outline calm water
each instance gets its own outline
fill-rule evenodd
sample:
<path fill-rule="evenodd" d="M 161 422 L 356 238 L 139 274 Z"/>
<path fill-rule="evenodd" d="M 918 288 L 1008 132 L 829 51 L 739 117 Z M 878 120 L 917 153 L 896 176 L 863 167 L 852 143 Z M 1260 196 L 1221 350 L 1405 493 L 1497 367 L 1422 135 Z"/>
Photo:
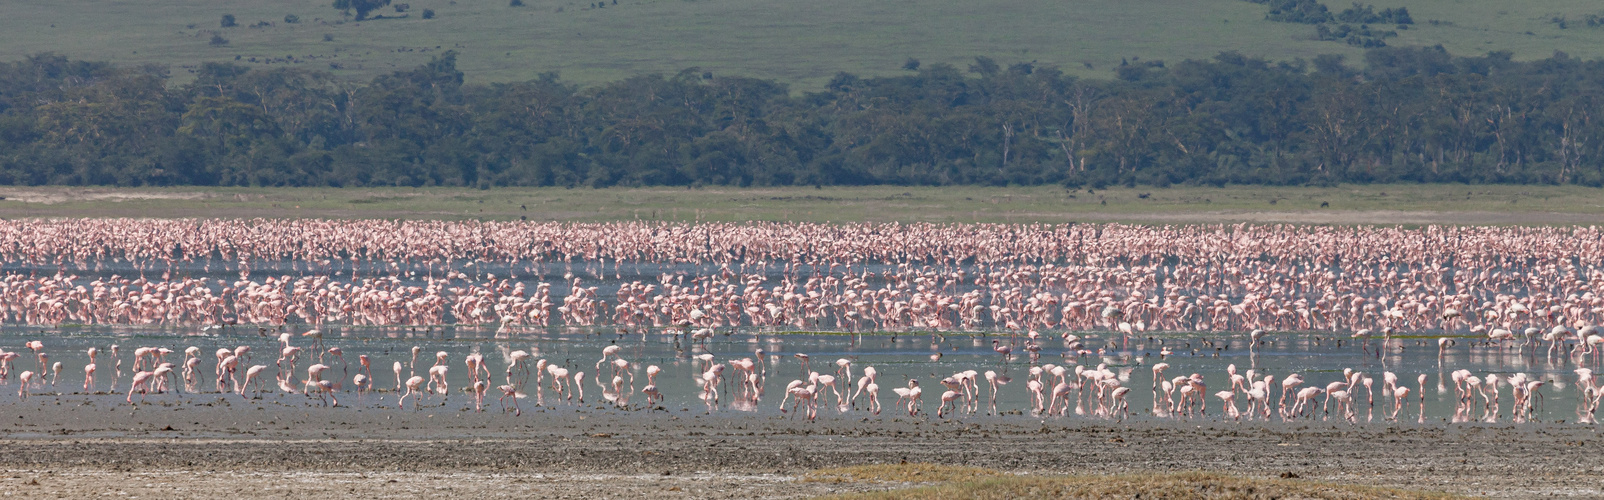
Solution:
<path fill-rule="evenodd" d="M 1018 353 L 1006 364 L 993 349 L 992 339 L 1008 342 L 1006 335 L 904 333 L 855 336 L 836 334 L 777 334 L 748 331 L 720 332 L 703 347 L 665 330 L 642 334 L 591 333 L 564 328 L 503 335 L 481 328 L 325 328 L 324 347 L 341 347 L 348 365 L 326 354 L 323 360 L 345 384 L 344 404 L 353 404 L 351 377 L 360 372 L 357 355 L 370 356 L 376 388 L 393 389 L 392 362 L 410 363 L 412 346 L 422 347 L 417 370 L 421 376 L 439 350 L 449 353 L 450 407 L 473 404 L 459 388 L 469 385 L 464 356 L 475 351 L 484 355 L 497 383 L 503 383 L 510 351 L 524 350 L 563 367 L 589 372 L 584 383 L 587 404 L 607 405 L 594 368 L 605 346 L 622 346 L 621 357 L 634 363 L 635 393 L 628 399 L 632 408 L 643 408 L 646 365 L 657 365 L 663 370 L 657 381 L 667 408 L 706 411 L 695 379 L 704 368 L 695 356 L 712 353 L 715 363 L 751 357 L 758 348 L 775 355 L 763 383 L 765 393 L 756 405 L 732 404 L 728 392 L 716 411 L 776 414 L 787 383 L 805 377 L 795 353 L 809 354 L 812 371 L 835 373 L 837 359 L 852 359 L 855 377 L 868 365 L 878 369 L 884 418 L 894 415 L 892 387 L 902 387 L 910 377 L 922 383 L 926 408 L 933 415 L 943 389 L 938 380 L 964 370 L 994 371 L 1014 379 L 998 393 L 998 411 L 1028 410 L 1030 398 L 1025 382 L 1032 360 Z M 1126 340 L 1106 332 L 1084 332 L 1082 342 L 1090 349 L 1106 349 L 1102 356 L 1066 357 L 1063 340 L 1045 340 L 1037 364 L 1052 363 L 1064 366 L 1107 364 L 1129 388 L 1133 418 L 1152 418 L 1152 364 L 1158 362 L 1161 348 L 1170 348 L 1168 378 L 1200 372 L 1209 386 L 1209 418 L 1219 418 L 1220 402 L 1211 393 L 1229 388 L 1226 367 L 1231 364 L 1280 377 L 1301 372 L 1309 388 L 1340 380 L 1345 367 L 1373 376 L 1376 410 L 1371 416 L 1363 394 L 1356 394 L 1359 421 L 1381 421 L 1392 404 L 1381 394 L 1382 372 L 1390 370 L 1415 391 L 1417 374 L 1428 374 L 1425 408 L 1428 423 L 1452 416 L 1455 397 L 1451 384 L 1439 386 L 1443 374 L 1464 367 L 1476 375 L 1525 373 L 1546 380 L 1538 420 L 1575 420 L 1577 415 L 1574 365 L 1544 362 L 1542 352 L 1535 356 L 1490 346 L 1471 346 L 1466 338 L 1439 362 L 1435 339 L 1396 338 L 1386 356 L 1374 356 L 1378 341 L 1372 341 L 1369 355 L 1351 342 L 1338 347 L 1329 336 L 1314 334 L 1275 334 L 1250 354 L 1244 335 L 1165 334 Z M 126 392 L 135 347 L 166 347 L 176 351 L 168 360 L 180 365 L 186 347 L 199 347 L 203 354 L 200 376 L 202 392 L 214 392 L 212 353 L 219 348 L 252 347 L 252 358 L 240 366 L 267 365 L 263 386 L 269 397 L 304 398 L 279 394 L 274 383 L 277 335 L 262 336 L 256 327 L 234 327 L 205 336 L 135 328 L 62 328 L 8 327 L 0 330 L 0 349 L 22 352 L 0 401 L 16 404 L 16 372 L 37 369 L 37 362 L 22 343 L 42 339 L 52 362 L 62 362 L 65 367 L 55 388 L 41 391 L 80 392 L 87 347 L 100 347 L 97 390 L 110 390 L 115 364 L 109 357 L 109 345 L 120 345 L 124 368 L 116 390 Z M 1508 385 L 1502 386 L 1499 421 L 1508 421 L 1513 400 Z M 396 393 L 368 395 L 364 404 L 395 405 Z M 303 353 L 295 374 L 299 381 L 316 355 Z M 1413 394 L 1403 415 L 1415 422 L 1420 414 Z M 523 404 L 531 408 L 536 399 L 531 378 Z M 310 351 L 311 339 L 298 337 L 291 342 Z M 834 405 L 820 405 L 820 412 L 840 412 Z M 150 398 L 194 397 L 168 394 Z M 437 395 L 424 402 L 441 404 Z M 989 395 L 982 377 L 982 395 Z"/>
<path fill-rule="evenodd" d="M 871 365 L 878 370 L 885 417 L 896 414 L 893 389 L 917 378 L 924 387 L 925 408 L 932 416 L 940 403 L 941 379 L 963 370 L 994 371 L 1013 379 L 997 396 L 998 411 L 1029 411 L 1028 373 L 1031 366 L 1052 363 L 1065 366 L 1107 364 L 1132 391 L 1128 399 L 1135 418 L 1152 418 L 1152 363 L 1170 363 L 1166 378 L 1197 373 L 1206 377 L 1209 418 L 1219 418 L 1220 402 L 1211 393 L 1229 388 L 1227 365 L 1278 377 L 1301 372 L 1310 388 L 1340 380 L 1344 368 L 1363 372 L 1374 379 L 1375 412 L 1371 414 L 1364 394 L 1356 394 L 1360 421 L 1380 421 L 1391 409 L 1391 398 L 1382 396 L 1382 371 L 1392 371 L 1414 392 L 1418 374 L 1428 374 L 1425 408 L 1427 422 L 1452 417 L 1456 396 L 1442 376 L 1462 367 L 1481 377 L 1522 373 L 1547 382 L 1536 417 L 1541 420 L 1576 420 L 1579 395 L 1574 387 L 1576 365 L 1513 349 L 1475 344 L 1476 338 L 1465 338 L 1439 360 L 1435 338 L 1395 338 L 1385 356 L 1375 356 L 1379 340 L 1369 342 L 1369 353 L 1344 337 L 1341 347 L 1329 333 L 1276 333 L 1250 353 L 1245 333 L 1156 333 L 1126 339 L 1107 331 L 1078 333 L 1085 349 L 1102 353 L 1075 357 L 1055 333 L 1047 333 L 1034 363 L 1017 344 L 1010 363 L 993 351 L 992 340 L 1011 341 L 1005 334 L 876 333 L 867 335 L 775 333 L 748 328 L 720 330 L 704 347 L 666 329 L 620 334 L 615 327 L 523 329 L 511 334 L 497 334 L 493 328 L 469 326 L 383 328 L 323 326 L 325 347 L 341 347 L 347 364 L 326 355 L 323 360 L 350 392 L 358 354 L 371 357 L 374 388 L 393 389 L 397 383 L 390 367 L 396 360 L 408 365 L 412 346 L 423 348 L 415 372 L 423 376 L 438 350 L 448 353 L 452 393 L 446 405 L 471 405 L 471 398 L 456 390 L 469 384 L 463 356 L 475 352 L 485 355 L 496 384 L 504 383 L 509 352 L 523 350 L 557 365 L 588 372 L 583 388 L 589 404 L 606 404 L 594 368 L 603 348 L 618 344 L 623 358 L 633 363 L 635 392 L 627 399 L 632 407 L 643 407 L 647 365 L 663 369 L 657 384 L 666 398 L 663 407 L 707 410 L 695 381 L 705 367 L 695 356 L 711 353 L 717 363 L 752 357 L 758 348 L 775 355 L 763 380 L 764 394 L 756 405 L 732 405 L 729 391 L 716 411 L 774 414 L 789 382 L 806 377 L 793 353 L 808 353 L 813 371 L 834 374 L 838 358 L 852 359 L 854 377 Z M 127 392 L 134 348 L 165 347 L 176 351 L 168 360 L 181 368 L 183 351 L 191 345 L 202 349 L 201 390 L 213 391 L 214 350 L 249 345 L 254 356 L 240 364 L 240 378 L 250 365 L 267 365 L 262 387 L 276 394 L 277 333 L 243 325 L 197 335 L 198 328 L 4 326 L 0 328 L 0 349 L 21 352 L 0 402 L 16 402 L 16 372 L 39 369 L 24 341 L 42 340 L 51 362 L 63 362 L 64 369 L 54 390 L 71 393 L 82 388 L 86 348 L 100 348 L 97 391 L 111 390 L 115 369 L 108 346 L 120 345 L 124 368 L 115 390 Z M 490 275 L 551 284 L 554 301 L 568 294 L 568 275 L 587 280 L 580 286 L 598 286 L 602 300 L 613 301 L 620 282 L 658 283 L 663 275 L 692 278 L 717 272 L 716 268 L 681 264 L 583 263 L 508 264 L 459 262 L 452 268 L 476 280 Z M 296 262 L 258 262 L 251 265 L 250 279 L 323 272 L 349 282 L 353 273 L 360 277 L 396 275 L 411 285 L 445 270 L 427 264 L 393 267 L 385 263 L 319 265 Z M 172 269 L 137 268 L 124 260 L 64 269 L 87 280 L 108 276 L 193 277 L 230 281 L 242 277 L 231 263 L 197 261 Z M 806 277 L 829 271 L 825 268 L 752 265 L 734 269 L 740 274 L 765 276 L 768 286 L 778 285 L 787 275 Z M 872 265 L 851 268 L 877 288 L 885 281 L 874 274 L 894 271 L 896 266 Z M 1506 383 L 1500 389 L 1499 420 L 1509 421 L 1513 398 Z M 54 274 L 57 268 L 11 265 L 0 268 L 0 272 Z M 302 353 L 294 378 L 300 380 L 318 355 Z M 365 402 L 393 405 L 398 395 L 384 392 Z M 1408 422 L 1419 418 L 1415 394 L 1403 414 Z M 291 343 L 311 351 L 311 339 L 298 336 Z M 532 405 L 537 397 L 531 384 L 523 404 Z M 310 327 L 292 324 L 287 330 L 298 335 Z M 833 405 L 820 404 L 821 412 L 839 412 Z M 956 294 L 973 288 L 967 285 L 946 293 Z M 1246 408 L 1246 397 L 1238 395 L 1238 407 Z M 1174 353 L 1160 360 L 1164 347 Z M 982 395 L 990 395 L 981 376 Z M 190 397 L 167 394 L 153 398 Z"/>

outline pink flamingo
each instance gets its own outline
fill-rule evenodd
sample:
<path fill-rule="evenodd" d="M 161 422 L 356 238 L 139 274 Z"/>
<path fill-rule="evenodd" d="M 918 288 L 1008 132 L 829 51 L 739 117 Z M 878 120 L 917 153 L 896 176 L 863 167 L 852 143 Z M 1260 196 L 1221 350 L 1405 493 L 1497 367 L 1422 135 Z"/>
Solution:
<path fill-rule="evenodd" d="M 521 410 L 518 406 L 517 402 L 518 398 L 517 393 L 517 388 L 510 384 L 497 386 L 502 393 L 502 396 L 500 397 L 498 402 L 502 405 L 502 411 L 505 412 L 505 401 L 508 397 L 512 398 L 515 411 L 515 416 L 521 416 Z"/>
<path fill-rule="evenodd" d="M 417 395 L 414 397 L 415 411 L 418 409 L 423 393 L 419 388 L 424 384 L 425 380 L 422 376 L 413 376 L 405 381 L 406 392 L 398 399 L 398 407 L 404 410 L 404 402 L 407 397 Z"/>
<path fill-rule="evenodd" d="M 133 404 L 131 398 L 133 393 L 137 391 L 141 394 L 141 402 L 144 402 L 145 396 L 148 391 L 148 384 L 154 373 L 147 371 L 137 371 L 133 376 L 131 385 L 126 400 L 129 404 Z"/>

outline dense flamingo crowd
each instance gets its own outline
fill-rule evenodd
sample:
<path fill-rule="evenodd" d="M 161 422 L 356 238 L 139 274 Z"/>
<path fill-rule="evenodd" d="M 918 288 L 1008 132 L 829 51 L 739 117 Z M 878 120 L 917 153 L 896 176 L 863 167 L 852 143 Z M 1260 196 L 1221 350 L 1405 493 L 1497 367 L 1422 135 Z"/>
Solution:
<path fill-rule="evenodd" d="M 864 330 L 1092 330 L 1244 331 L 1258 328 L 1341 332 L 1371 329 L 1466 331 L 1504 337 L 1521 325 L 1579 327 L 1604 321 L 1604 298 L 1590 288 L 1603 274 L 1604 234 L 1593 228 L 1424 227 L 1420 229 L 1234 225 L 1161 227 L 1114 225 L 756 224 L 543 223 L 268 220 L 0 220 L 0 298 L 3 323 L 148 325 L 281 324 L 406 325 L 479 324 L 505 328 L 612 325 L 643 328 L 673 326 Z M 236 272 L 240 279 L 218 280 L 183 275 Z M 114 264 L 126 266 L 128 277 L 102 272 Z M 625 271 L 644 280 L 618 280 Z"/>
<path fill-rule="evenodd" d="M 274 373 L 279 390 L 336 398 L 346 381 L 330 375 L 326 357 L 345 363 L 341 348 L 323 346 L 318 328 L 328 325 L 479 325 L 505 333 L 565 326 L 673 335 L 704 344 L 719 330 L 1006 331 L 993 345 L 1005 363 L 1028 352 L 1030 413 L 1045 415 L 1085 414 L 1119 419 L 1129 414 L 1129 369 L 1080 365 L 1076 360 L 1096 353 L 1073 332 L 1102 331 L 1127 338 L 1149 332 L 1236 332 L 1252 350 L 1268 331 L 1318 331 L 1352 338 L 1359 349 L 1402 347 L 1395 335 L 1433 332 L 1443 353 L 1462 335 L 1481 337 L 1477 346 L 1575 366 L 1580 419 L 1590 422 L 1604 392 L 1594 375 L 1604 342 L 1604 298 L 1590 288 L 1603 274 L 1604 234 L 1594 228 L 1442 227 L 1406 228 L 1224 225 L 1171 226 L 1073 225 L 551 223 L 404 221 L 67 219 L 0 221 L 0 322 L 22 324 L 148 325 L 180 329 L 243 325 L 305 332 L 313 345 L 294 345 L 295 335 L 282 333 Z M 1234 419 L 1294 419 L 1318 412 L 1356 421 L 1359 406 L 1375 407 L 1373 378 L 1352 368 L 1321 386 L 1294 372 L 1281 377 L 1230 367 L 1212 395 L 1201 374 L 1164 378 L 1168 364 L 1136 362 L 1152 370 L 1153 416 L 1192 417 L 1217 400 L 1220 413 Z M 205 354 L 190 346 L 174 364 L 167 346 L 134 349 L 129 393 L 208 390 L 244 395 L 259 388 L 268 364 L 250 365 L 249 347 L 216 351 L 210 384 L 201 383 Z M 537 405 L 582 400 L 587 367 L 549 363 L 525 351 L 512 352 L 500 385 L 480 354 L 465 359 L 476 408 L 493 386 L 514 404 L 532 388 Z M 855 378 L 850 359 L 837 360 L 835 371 L 813 372 L 799 353 L 802 377 L 789 383 L 779 405 L 813 418 L 820 405 L 881 411 L 876 370 L 868 366 Z M 1548 378 L 1523 374 L 1475 374 L 1463 368 L 1437 378 L 1458 394 L 1454 421 L 1497 418 L 1500 387 L 1510 388 L 1513 420 L 1528 420 Z M 726 360 L 697 355 L 696 390 L 709 407 L 755 408 L 779 358 L 759 351 L 749 358 Z M 965 370 L 943 379 L 938 415 L 996 409 L 996 393 L 1012 379 L 995 371 Z M 420 377 L 415 347 L 409 362 L 394 361 L 396 403 L 449 394 L 445 352 Z M 607 401 L 629 408 L 639 368 L 610 347 L 589 373 Z M 1424 421 L 1426 373 L 1413 379 L 1384 371 L 1380 390 L 1385 418 L 1400 419 L 1414 390 Z M 42 341 L 31 342 L 38 369 L 20 372 L 19 397 L 60 377 L 61 363 L 50 365 Z M 912 379 L 891 405 L 914 416 L 922 413 L 923 389 Z M 360 397 L 378 385 L 365 354 L 351 383 Z M 647 366 L 644 407 L 660 401 L 656 366 Z M 1040 363 L 1043 346 L 1062 341 L 1065 365 Z M 95 391 L 98 349 L 89 350 L 83 390 Z M 20 353 L 0 351 L 0 382 L 8 378 Z M 108 346 L 118 381 L 124 362 L 117 346 Z M 317 357 L 302 379 L 296 367 L 302 355 Z"/>

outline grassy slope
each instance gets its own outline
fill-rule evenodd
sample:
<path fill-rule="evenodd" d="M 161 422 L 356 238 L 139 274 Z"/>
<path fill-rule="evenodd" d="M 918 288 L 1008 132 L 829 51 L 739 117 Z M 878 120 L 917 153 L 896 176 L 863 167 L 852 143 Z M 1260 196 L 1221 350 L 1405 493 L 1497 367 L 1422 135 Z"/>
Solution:
<path fill-rule="evenodd" d="M 181 82 L 197 62 L 294 56 L 301 68 L 330 69 L 330 61 L 342 65 L 341 75 L 360 78 L 420 63 L 440 50 L 459 49 L 461 68 L 476 81 L 525 80 L 545 71 L 559 71 L 568 80 L 590 83 L 651 71 L 672 73 L 692 65 L 716 72 L 778 79 L 804 90 L 817 88 L 837 71 L 894 75 L 906 57 L 965 65 L 976 55 L 991 55 L 1003 62 L 1035 60 L 1081 74 L 1104 77 L 1124 57 L 1173 60 L 1210 56 L 1225 49 L 1282 59 L 1334 52 L 1356 57 L 1360 52 L 1338 43 L 1310 41 L 1311 27 L 1263 21 L 1264 7 L 1238 0 L 1074 0 L 829 0 L 766 2 L 739 0 L 625 0 L 604 9 L 590 9 L 586 0 L 526 0 L 527 7 L 510 8 L 505 0 L 403 0 L 412 6 L 411 17 L 335 25 L 338 15 L 325 0 L 9 0 L 0 4 L 0 59 L 9 60 L 46 50 L 83 59 L 170 64 Z M 1579 21 L 1587 13 L 1604 13 L 1604 6 L 1588 0 L 1555 0 L 1539 2 L 1383 0 L 1377 6 L 1407 5 L 1420 25 L 1394 40 L 1401 44 L 1441 44 L 1462 55 L 1507 48 L 1523 58 L 1544 57 L 1559 49 L 1584 58 L 1604 58 L 1604 29 L 1588 28 Z M 235 14 L 242 27 L 221 30 L 231 44 L 216 48 L 206 43 L 223 13 Z M 1547 19 L 1566 14 L 1572 27 L 1563 31 Z M 298 14 L 301 24 L 283 24 L 285 14 Z M 423 8 L 435 9 L 437 19 L 421 20 Z M 248 28 L 258 20 L 277 23 L 271 28 Z M 1454 25 L 1430 26 L 1428 19 L 1450 21 Z M 1332 9 L 1344 8 L 1347 2 L 1327 0 Z"/>
<path fill-rule="evenodd" d="M 1564 186 L 1379 185 L 1326 188 L 1291 187 L 1151 188 L 1064 191 L 1056 187 L 1018 188 L 955 187 L 951 188 L 876 187 L 735 189 L 731 188 L 541 189 L 361 188 L 352 189 L 202 188 L 131 189 L 83 188 L 0 188 L 0 217 L 42 217 L 59 216 L 424 218 L 431 219 L 515 219 L 585 221 L 612 220 L 715 220 L 1009 222 L 1123 221 L 1153 223 L 1262 221 L 1267 222 L 1390 224 L 1452 223 L 1461 224 L 1592 224 L 1604 217 L 1604 205 L 1598 189 Z"/>

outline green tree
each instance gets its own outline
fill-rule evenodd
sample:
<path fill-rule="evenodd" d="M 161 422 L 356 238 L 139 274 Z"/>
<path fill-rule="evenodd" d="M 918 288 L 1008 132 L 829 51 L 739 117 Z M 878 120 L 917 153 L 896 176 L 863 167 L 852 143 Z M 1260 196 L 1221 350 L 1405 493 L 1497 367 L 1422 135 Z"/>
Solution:
<path fill-rule="evenodd" d="M 968 70 L 973 73 L 986 77 L 995 76 L 1000 70 L 1000 66 L 993 59 L 983 56 L 975 58 L 974 63 L 969 66 Z"/>
<path fill-rule="evenodd" d="M 334 0 L 333 7 L 340 10 L 348 15 L 353 11 L 355 12 L 355 20 L 359 21 L 367 19 L 368 14 L 391 3 L 391 0 Z"/>

